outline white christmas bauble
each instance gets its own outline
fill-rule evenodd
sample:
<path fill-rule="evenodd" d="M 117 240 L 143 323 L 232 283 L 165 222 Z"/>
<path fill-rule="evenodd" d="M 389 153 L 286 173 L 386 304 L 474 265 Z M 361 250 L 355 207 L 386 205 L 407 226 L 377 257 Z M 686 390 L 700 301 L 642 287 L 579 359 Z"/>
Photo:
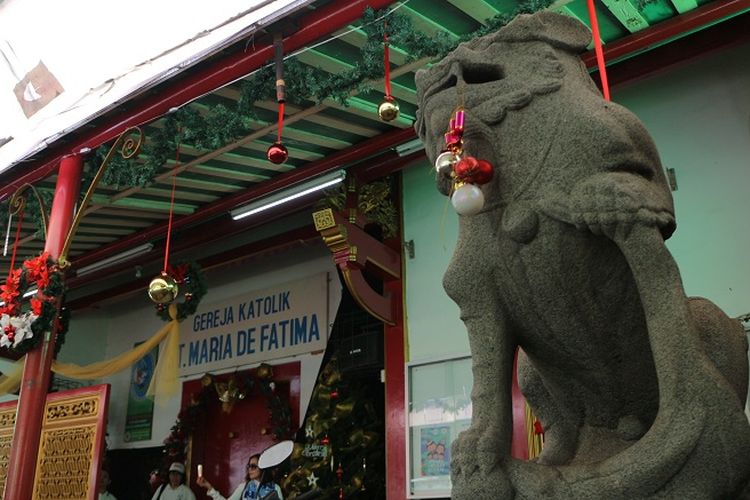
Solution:
<path fill-rule="evenodd" d="M 451 198 L 452 205 L 458 214 L 464 216 L 471 216 L 480 212 L 484 205 L 484 196 L 480 188 L 475 185 L 467 183 L 462 185 L 455 190 Z"/>
<path fill-rule="evenodd" d="M 458 157 L 454 153 L 450 151 L 445 151 L 438 156 L 435 161 L 435 168 L 438 173 L 445 167 L 451 166 L 458 161 Z"/>

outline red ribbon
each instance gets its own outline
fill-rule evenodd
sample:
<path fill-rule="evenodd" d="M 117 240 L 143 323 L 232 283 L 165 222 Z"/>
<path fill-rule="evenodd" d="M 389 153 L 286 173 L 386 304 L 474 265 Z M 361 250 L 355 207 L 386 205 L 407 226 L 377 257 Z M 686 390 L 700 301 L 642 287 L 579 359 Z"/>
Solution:
<path fill-rule="evenodd" d="M 176 186 L 176 178 L 177 170 L 180 165 L 180 145 L 181 127 L 178 131 L 178 141 L 176 151 L 176 163 L 172 175 L 172 185 L 167 233 L 165 247 L 163 271 L 167 273 L 169 258 L 171 235 L 172 229 L 174 201 Z"/>
<path fill-rule="evenodd" d="M 384 35 L 384 60 L 385 76 L 384 80 L 385 90 L 385 96 L 388 100 L 392 99 L 391 92 L 390 64 L 390 54 L 389 47 L 387 31 Z"/>
<path fill-rule="evenodd" d="M 596 57 L 603 93 L 605 100 L 610 101 L 610 95 L 603 51 L 595 7 L 594 0 L 587 0 L 588 11 L 590 19 Z"/>
<path fill-rule="evenodd" d="M 285 104 L 282 100 L 280 103 L 279 101 L 278 118 L 278 123 L 277 142 L 282 143 L 282 135 L 283 123 L 285 111 L 284 112 Z"/>

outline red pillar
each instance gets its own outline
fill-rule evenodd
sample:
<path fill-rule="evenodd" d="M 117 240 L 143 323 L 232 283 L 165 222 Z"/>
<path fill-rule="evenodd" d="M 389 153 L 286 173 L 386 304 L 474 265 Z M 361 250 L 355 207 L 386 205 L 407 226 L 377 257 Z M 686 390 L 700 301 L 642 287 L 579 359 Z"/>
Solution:
<path fill-rule="evenodd" d="M 406 480 L 406 441 L 405 376 L 405 344 L 403 323 L 402 290 L 402 280 L 387 281 L 384 285 L 385 290 L 391 294 L 391 299 L 394 305 L 396 322 L 394 326 L 385 325 L 385 387 L 386 467 L 386 495 L 388 500 L 402 500 L 406 498 L 407 487 Z"/>
<path fill-rule="evenodd" d="M 41 344 L 27 354 L 18 404 L 15 427 L 7 472 L 6 484 L 3 498 L 7 499 L 22 500 L 31 499 L 45 404 L 50 378 L 50 369 L 54 351 L 56 332 L 52 332 Z M 72 221 L 74 206 L 78 198 L 83 161 L 81 155 L 73 155 L 62 158 L 50 217 L 45 250 L 56 260 L 59 256 Z"/>

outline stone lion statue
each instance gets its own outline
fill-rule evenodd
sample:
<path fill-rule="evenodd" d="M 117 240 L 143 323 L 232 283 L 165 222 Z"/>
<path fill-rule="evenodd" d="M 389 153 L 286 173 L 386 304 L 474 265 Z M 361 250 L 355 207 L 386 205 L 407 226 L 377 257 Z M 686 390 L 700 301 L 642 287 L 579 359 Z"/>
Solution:
<path fill-rule="evenodd" d="M 417 75 L 419 110 L 416 127 L 432 162 L 444 150 L 444 135 L 455 107 L 461 102 L 465 108 L 464 152 L 493 163 L 494 177 L 481 187 L 485 207 L 476 215 L 459 217 L 459 239 L 443 283 L 447 292 L 459 306 L 471 343 L 474 379 L 472 425 L 453 442 L 452 463 L 453 499 L 535 499 L 736 498 L 747 495 L 750 478 L 750 427 L 744 412 L 748 376 L 747 343 L 742 327 L 705 298 L 686 298 L 676 263 L 663 242 L 676 230 L 673 203 L 654 143 L 640 121 L 626 109 L 602 98 L 578 56 L 591 41 L 589 30 L 575 20 L 550 12 L 520 16 L 495 33 L 461 45 L 441 62 Z M 522 391 L 545 428 L 545 446 L 538 459 L 526 462 L 511 458 L 511 385 L 514 354 L 519 346 L 519 380 Z M 452 168 L 443 166 L 438 173 L 438 188 L 448 195 L 453 184 Z"/>

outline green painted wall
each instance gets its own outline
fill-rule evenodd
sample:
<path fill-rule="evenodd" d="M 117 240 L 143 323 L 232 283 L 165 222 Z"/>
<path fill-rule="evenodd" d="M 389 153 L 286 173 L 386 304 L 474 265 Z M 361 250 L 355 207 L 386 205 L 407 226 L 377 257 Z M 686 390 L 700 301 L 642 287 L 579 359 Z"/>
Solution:
<path fill-rule="evenodd" d="M 459 319 L 459 308 L 447 297 L 442 286 L 442 277 L 451 257 L 456 240 L 458 219 L 448 199 L 436 191 L 432 166 L 426 160 L 403 172 L 403 190 L 405 194 L 403 203 L 404 241 L 413 241 L 415 251 L 413 260 L 406 254 L 406 305 L 409 357 L 411 361 L 451 356 L 455 354 L 469 352 L 468 338 L 463 324 Z"/>
<path fill-rule="evenodd" d="M 613 99 L 635 112 L 650 131 L 661 154 L 664 168 L 675 168 L 678 188 L 673 194 L 676 208 L 677 232 L 667 243 L 679 265 L 687 294 L 708 297 L 733 317 L 750 311 L 750 234 L 748 220 L 750 212 L 750 64 L 750 45 L 745 45 L 612 92 Z"/>
<path fill-rule="evenodd" d="M 681 270 L 687 294 L 710 298 L 733 317 L 750 311 L 750 233 L 748 219 L 750 212 L 750 67 L 750 45 L 745 45 L 624 87 L 613 89 L 613 99 L 629 108 L 638 115 L 652 134 L 662 156 L 664 166 L 676 169 L 678 189 L 674 194 L 679 228 L 668 244 Z M 411 361 L 443 357 L 469 350 L 465 330 L 458 319 L 458 310 L 442 290 L 441 278 L 450 258 L 457 231 L 457 217 L 445 199 L 435 191 L 432 172 L 426 161 L 404 172 L 404 240 L 415 240 L 415 259 L 406 258 L 406 300 L 409 352 Z"/>

